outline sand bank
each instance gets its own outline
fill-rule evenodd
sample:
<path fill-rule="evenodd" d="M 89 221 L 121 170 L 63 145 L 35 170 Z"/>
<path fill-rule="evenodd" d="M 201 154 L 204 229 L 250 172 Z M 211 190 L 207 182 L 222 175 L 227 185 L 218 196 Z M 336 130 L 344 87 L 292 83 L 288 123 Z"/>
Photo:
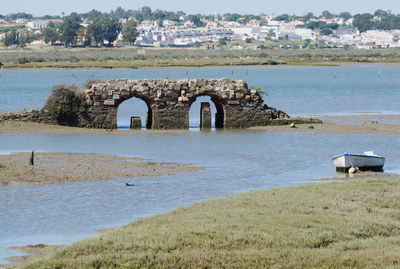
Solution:
<path fill-rule="evenodd" d="M 345 116 L 318 116 L 317 118 L 321 119 L 324 123 L 315 125 L 307 124 L 298 125 L 294 129 L 289 126 L 266 126 L 249 128 L 252 130 L 278 132 L 291 132 L 314 133 L 339 134 L 369 134 L 392 135 L 400 135 L 400 115 L 384 115 L 376 114 L 374 115 L 364 114 L 359 115 Z"/>
<path fill-rule="evenodd" d="M 224 130 L 227 131 L 260 131 L 283 132 L 296 132 L 317 133 L 340 134 L 371 134 L 400 135 L 400 115 L 383 115 L 377 114 L 371 115 L 367 113 L 358 115 L 344 116 L 315 116 L 325 122 L 322 124 L 303 124 L 297 125 L 297 128 L 291 128 L 288 126 L 268 126 L 254 127 L 243 130 Z M 66 135 L 89 134 L 120 135 L 132 135 L 141 133 L 158 134 L 186 134 L 190 132 L 189 130 L 115 130 L 93 129 L 72 127 L 26 122 L 17 122 L 7 121 L 0 123 L 0 134 L 45 134 Z"/>
<path fill-rule="evenodd" d="M 7 155 L 0 155 L 0 185 L 16 184 L 21 185 L 58 184 L 74 181 L 105 180 L 122 178 L 141 177 L 148 177 L 166 175 L 172 175 L 185 172 L 194 172 L 203 168 L 189 164 L 153 162 L 143 159 L 128 157 L 121 157 L 105 155 L 89 154 L 47 153 L 35 153 L 35 161 L 34 166 L 29 165 L 30 153 L 16 153 Z"/>

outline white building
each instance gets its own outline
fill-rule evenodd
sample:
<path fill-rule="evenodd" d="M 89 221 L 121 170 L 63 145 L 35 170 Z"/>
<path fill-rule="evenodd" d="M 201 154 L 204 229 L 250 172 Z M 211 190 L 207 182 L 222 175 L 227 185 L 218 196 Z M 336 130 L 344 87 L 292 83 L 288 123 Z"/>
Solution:
<path fill-rule="evenodd" d="M 388 31 L 373 30 L 369 30 L 364 33 L 361 34 L 361 37 L 364 44 L 369 44 L 381 47 L 390 47 L 390 46 L 393 41 L 393 35 L 392 33 Z"/>
<path fill-rule="evenodd" d="M 311 29 L 303 28 L 296 28 L 293 30 L 295 34 L 301 36 L 301 39 L 304 40 L 309 39 L 314 40 L 316 39 L 316 35 L 314 33 Z"/>
<path fill-rule="evenodd" d="M 276 39 L 279 40 L 293 40 L 291 41 L 298 40 L 296 41 L 302 40 L 302 36 L 298 35 L 294 30 L 278 30 L 276 33 Z"/>
<path fill-rule="evenodd" d="M 252 37 L 253 33 L 253 28 L 251 27 L 245 26 L 247 27 L 238 27 L 232 28 L 232 30 L 237 38 L 241 38 Z"/>
<path fill-rule="evenodd" d="M 25 26 L 30 29 L 42 29 L 47 27 L 48 25 L 48 21 L 37 20 L 33 20 L 35 21 L 28 22 Z"/>

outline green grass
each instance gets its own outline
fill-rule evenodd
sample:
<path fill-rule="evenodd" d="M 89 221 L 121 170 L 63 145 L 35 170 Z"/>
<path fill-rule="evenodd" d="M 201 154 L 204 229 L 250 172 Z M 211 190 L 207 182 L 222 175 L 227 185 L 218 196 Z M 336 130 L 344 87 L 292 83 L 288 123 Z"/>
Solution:
<path fill-rule="evenodd" d="M 247 49 L 239 50 L 222 48 L 224 49 L 209 50 L 190 48 L 181 49 L 173 48 L 143 48 L 138 52 L 138 48 L 133 47 L 117 48 L 81 48 L 46 47 L 34 49 L 0 49 L 0 61 L 4 68 L 125 68 L 158 67 L 173 67 L 177 66 L 184 67 L 225 66 L 252 65 L 269 65 L 282 64 L 320 66 L 336 66 L 340 62 L 381 63 L 400 63 L 400 49 L 369 50 L 319 49 L 288 50 L 280 49 L 261 50 Z M 145 51 L 144 55 L 139 53 Z"/>
<path fill-rule="evenodd" d="M 363 179 L 337 182 L 308 184 L 303 186 L 255 191 L 220 199 L 203 202 L 162 215 L 140 219 L 133 223 L 110 232 L 76 243 L 47 259 L 30 264 L 26 268 L 223 268 L 399 268 L 400 257 L 400 180 Z"/>

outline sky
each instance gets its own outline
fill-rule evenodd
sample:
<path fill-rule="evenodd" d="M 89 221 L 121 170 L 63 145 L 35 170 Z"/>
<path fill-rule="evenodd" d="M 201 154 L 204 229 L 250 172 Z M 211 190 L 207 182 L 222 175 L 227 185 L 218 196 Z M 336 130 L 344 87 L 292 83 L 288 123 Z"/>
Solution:
<path fill-rule="evenodd" d="M 185 13 L 192 14 L 198 13 L 203 14 L 227 13 L 252 14 L 258 14 L 262 13 L 269 14 L 281 14 L 285 13 L 290 14 L 303 15 L 308 12 L 312 12 L 316 15 L 321 14 L 323 10 L 328 10 L 333 13 L 338 13 L 344 11 L 348 11 L 354 14 L 367 12 L 372 13 L 377 9 L 390 10 L 394 14 L 400 14 L 400 5 L 397 0 L 382 0 L 378 1 L 366 0 L 333 0 L 329 1 L 317 0 L 270 0 L 266 1 L 258 0 L 195 0 L 122 0 L 65 0 L 61 1 L 57 0 L 0 0 L 0 14 L 4 15 L 12 13 L 25 12 L 36 16 L 51 15 L 61 15 L 62 12 L 69 14 L 73 12 L 83 13 L 95 9 L 103 12 L 113 10 L 119 6 L 125 9 L 138 9 L 144 6 L 150 6 L 153 10 L 158 9 L 170 11 L 184 11 Z"/>

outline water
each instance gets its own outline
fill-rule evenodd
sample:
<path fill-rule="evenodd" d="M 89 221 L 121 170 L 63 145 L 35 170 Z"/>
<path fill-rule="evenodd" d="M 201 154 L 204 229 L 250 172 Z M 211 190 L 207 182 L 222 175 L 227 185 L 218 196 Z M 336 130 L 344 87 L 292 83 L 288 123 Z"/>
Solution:
<path fill-rule="evenodd" d="M 285 111 L 290 115 L 304 116 L 313 115 L 339 115 L 363 112 L 378 112 L 387 114 L 400 113 L 400 107 L 393 101 L 400 98 L 400 67 L 370 66 L 360 65 L 349 67 L 269 67 L 260 68 L 256 67 L 238 68 L 181 68 L 159 69 L 73 70 L 3 70 L 0 76 L 0 112 L 29 108 L 42 107 L 53 85 L 61 83 L 74 83 L 79 85 L 89 78 L 99 78 L 105 80 L 120 78 L 140 79 L 145 78 L 168 78 L 172 79 L 185 78 L 232 78 L 245 80 L 249 86 L 261 87 L 269 93 L 263 98 L 267 104 Z M 134 98 L 119 106 L 123 114 L 118 116 L 121 121 L 129 122 L 130 115 L 135 114 L 141 115 L 144 120 L 147 107 L 143 101 Z M 199 111 L 199 107 L 194 111 Z"/>
<path fill-rule="evenodd" d="M 69 183 L 61 185 L 33 186 L 0 186 L 0 259 L 20 253 L 6 248 L 13 246 L 42 243 L 49 244 L 68 244 L 95 234 L 95 229 L 114 227 L 130 223 L 138 218 L 165 212 L 200 201 L 256 189 L 298 185 L 336 175 L 330 157 L 341 152 L 360 152 L 371 150 L 386 155 L 385 171 L 400 173 L 400 152 L 395 145 L 399 145 L 399 137 L 387 135 L 344 135 L 258 132 L 250 131 L 192 132 L 183 134 L 87 135 L 16 135 L 0 134 L 0 154 L 30 150 L 56 152 L 112 154 L 120 156 L 133 156 L 168 162 L 188 162 L 207 167 L 202 171 L 169 176 Z M 114 70 L 50 70 L 16 71 L 4 70 L 0 77 L 0 112 L 28 108 L 41 107 L 52 85 L 59 83 L 83 83 L 88 77 L 97 77 L 105 80 L 122 77 L 136 78 L 157 77 L 179 78 L 184 77 L 232 77 L 246 80 L 251 85 L 264 87 L 270 95 L 264 97 L 268 104 L 286 111 L 291 115 L 352 114 L 361 112 L 398 114 L 400 109 L 395 101 L 400 93 L 400 67 L 384 67 L 362 66 L 345 68 L 233 68 Z M 124 117 L 134 114 L 146 113 L 146 106 L 134 99 L 120 110 L 119 126 L 124 126 Z M 199 116 L 199 109 L 193 109 L 191 125 L 195 126 Z M 126 187 L 125 182 L 135 183 L 135 187 Z"/>

